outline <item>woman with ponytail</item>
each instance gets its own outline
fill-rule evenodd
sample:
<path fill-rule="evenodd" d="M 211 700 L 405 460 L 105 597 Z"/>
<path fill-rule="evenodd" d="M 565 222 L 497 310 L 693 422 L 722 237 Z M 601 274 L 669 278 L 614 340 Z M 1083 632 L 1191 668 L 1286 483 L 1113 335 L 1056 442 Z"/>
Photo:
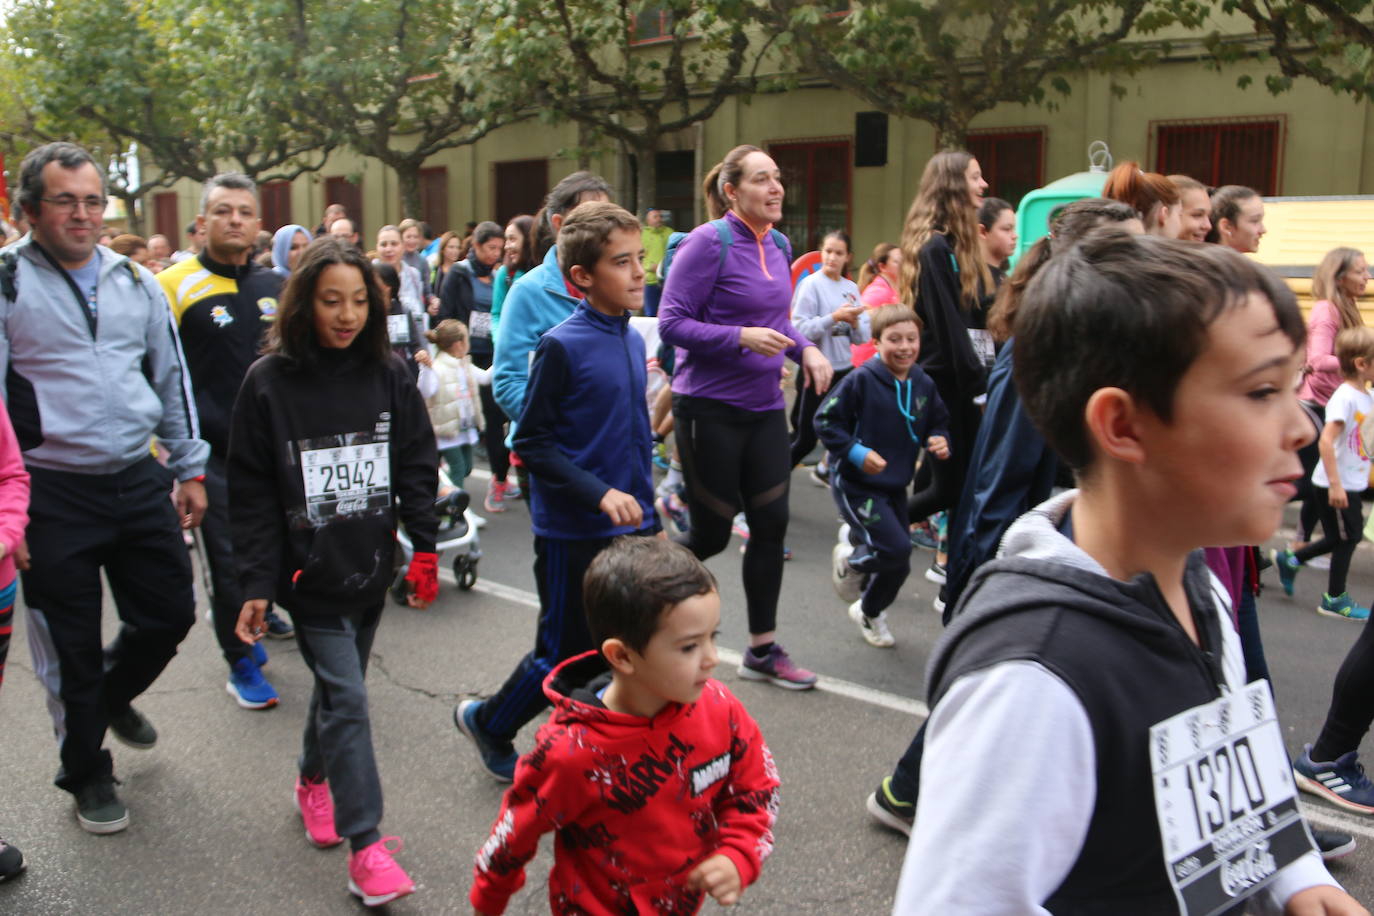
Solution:
<path fill-rule="evenodd" d="M 742 678 L 768 681 L 788 689 L 811 689 L 817 676 L 795 665 L 774 638 L 783 567 L 791 470 L 788 424 L 780 384 L 785 355 L 802 366 L 801 384 L 823 394 L 831 383 L 832 363 L 791 324 L 791 244 L 773 226 L 781 219 L 784 191 L 777 163 L 757 146 L 738 146 L 708 173 L 703 189 L 712 221 L 693 230 L 679 245 L 663 292 L 658 322 L 662 341 L 678 348 L 672 387 L 676 437 L 684 471 L 691 526 L 682 542 L 701 560 L 722 552 L 730 540 L 732 516 L 742 509 L 750 532 L 742 566 L 751 644 L 738 671 Z"/>
<path fill-rule="evenodd" d="M 1157 173 L 1143 172 L 1135 161 L 1126 161 L 1116 166 L 1109 175 L 1102 191 L 1102 197 L 1125 203 L 1135 208 L 1141 217 L 1146 233 L 1173 239 L 1180 238 L 1182 222 L 1179 189 L 1170 179 Z"/>

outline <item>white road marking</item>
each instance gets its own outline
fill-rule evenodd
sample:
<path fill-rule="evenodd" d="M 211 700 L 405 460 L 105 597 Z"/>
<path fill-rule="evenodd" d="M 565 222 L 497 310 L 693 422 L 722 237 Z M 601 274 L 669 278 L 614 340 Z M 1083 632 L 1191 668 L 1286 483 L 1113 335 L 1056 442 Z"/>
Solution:
<path fill-rule="evenodd" d="M 1310 822 L 1374 840 L 1374 828 L 1367 819 L 1336 811 L 1331 808 L 1300 801 L 1299 808 L 1304 817 Z"/>
<path fill-rule="evenodd" d="M 929 707 L 923 702 L 842 679 L 822 675 L 818 677 L 817 689 L 923 719 L 929 716 Z M 514 603 L 533 608 L 540 607 L 537 594 L 503 584 L 479 579 L 474 585 L 472 590 Z M 721 662 L 738 667 L 742 660 L 742 653 L 721 647 L 718 651 Z M 450 584 L 457 584 L 450 570 L 444 568 L 439 571 L 439 578 Z"/>

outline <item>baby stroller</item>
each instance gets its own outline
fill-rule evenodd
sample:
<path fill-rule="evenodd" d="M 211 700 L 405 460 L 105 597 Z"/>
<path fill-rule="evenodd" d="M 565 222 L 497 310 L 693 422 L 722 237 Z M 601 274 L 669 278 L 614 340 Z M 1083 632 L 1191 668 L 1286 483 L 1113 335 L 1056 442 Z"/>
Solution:
<path fill-rule="evenodd" d="M 478 518 L 470 509 L 470 496 L 464 489 L 456 488 L 435 499 L 435 511 L 439 521 L 436 549 L 441 565 L 446 554 L 452 554 L 452 569 L 459 588 L 463 590 L 470 590 L 476 582 L 481 554 L 478 530 L 484 520 Z M 392 598 L 399 604 L 408 605 L 405 577 L 414 552 L 412 543 L 402 526 L 397 531 L 397 540 L 402 556 L 391 589 Z"/>

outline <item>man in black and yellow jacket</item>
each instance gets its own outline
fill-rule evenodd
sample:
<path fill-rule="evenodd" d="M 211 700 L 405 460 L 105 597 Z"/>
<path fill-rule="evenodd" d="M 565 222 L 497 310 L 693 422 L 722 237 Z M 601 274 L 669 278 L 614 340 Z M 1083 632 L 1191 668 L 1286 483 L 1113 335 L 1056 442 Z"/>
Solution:
<path fill-rule="evenodd" d="M 242 602 L 234 560 L 228 520 L 229 509 L 225 473 L 231 411 L 246 371 L 260 353 L 265 333 L 275 318 L 282 277 L 253 263 L 251 253 L 259 225 L 257 188 L 252 179 L 239 173 L 223 173 L 205 183 L 198 223 L 205 228 L 205 248 L 197 255 L 169 267 L 158 276 L 178 324 L 205 440 L 212 446 L 205 482 L 209 504 L 202 530 L 214 594 L 211 605 L 215 633 L 231 671 L 226 689 L 244 709 L 265 709 L 277 705 L 278 695 L 259 670 L 266 661 L 265 650 L 243 643 L 234 632 Z M 269 628 L 272 635 L 291 636 L 290 625 L 275 616 Z"/>

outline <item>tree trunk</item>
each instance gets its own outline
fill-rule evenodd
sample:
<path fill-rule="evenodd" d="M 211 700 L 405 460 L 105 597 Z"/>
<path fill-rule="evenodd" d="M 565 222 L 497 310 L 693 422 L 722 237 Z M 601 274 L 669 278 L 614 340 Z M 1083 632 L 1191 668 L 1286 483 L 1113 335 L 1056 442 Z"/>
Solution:
<path fill-rule="evenodd" d="M 127 215 L 127 233 L 144 237 L 143 222 L 137 207 L 138 198 L 132 194 L 111 188 L 110 193 L 122 201 Z"/>
<path fill-rule="evenodd" d="M 637 174 L 635 210 L 642 219 L 647 208 L 656 206 L 656 192 L 657 176 L 656 169 L 657 137 L 645 137 L 643 144 L 634 149 Z"/>
<path fill-rule="evenodd" d="M 419 176 L 420 170 L 420 163 L 407 160 L 403 160 L 393 165 L 399 184 L 403 218 L 422 219 Z"/>
<path fill-rule="evenodd" d="M 972 117 L 972 113 L 957 111 L 949 111 L 941 118 L 933 123 L 936 129 L 936 142 L 937 150 L 943 151 L 952 150 L 961 150 L 966 148 L 968 125 Z"/>

